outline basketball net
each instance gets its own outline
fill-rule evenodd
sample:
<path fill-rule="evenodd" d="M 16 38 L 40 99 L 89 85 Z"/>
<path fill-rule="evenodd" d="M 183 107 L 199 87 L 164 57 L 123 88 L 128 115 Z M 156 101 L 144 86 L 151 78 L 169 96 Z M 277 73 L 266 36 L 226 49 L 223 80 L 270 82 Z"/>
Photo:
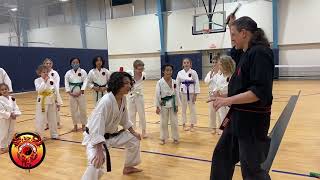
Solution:
<path fill-rule="evenodd" d="M 206 28 L 202 30 L 202 32 L 205 38 L 208 38 L 209 37 L 210 29 L 206 29 Z"/>

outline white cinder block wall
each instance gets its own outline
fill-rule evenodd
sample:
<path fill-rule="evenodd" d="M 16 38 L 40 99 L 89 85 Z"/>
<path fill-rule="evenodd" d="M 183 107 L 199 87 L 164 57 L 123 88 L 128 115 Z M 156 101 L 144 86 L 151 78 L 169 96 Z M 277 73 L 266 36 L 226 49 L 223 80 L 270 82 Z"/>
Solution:
<path fill-rule="evenodd" d="M 278 2 L 280 7 L 279 14 L 279 25 L 280 65 L 287 65 L 300 66 L 302 65 L 306 67 L 298 67 L 284 68 L 280 69 L 280 76 L 317 76 L 319 79 L 320 73 L 320 39 L 319 32 L 320 24 L 318 18 L 320 4 L 320 0 L 310 0 L 306 1 L 294 0 L 282 0 Z"/>

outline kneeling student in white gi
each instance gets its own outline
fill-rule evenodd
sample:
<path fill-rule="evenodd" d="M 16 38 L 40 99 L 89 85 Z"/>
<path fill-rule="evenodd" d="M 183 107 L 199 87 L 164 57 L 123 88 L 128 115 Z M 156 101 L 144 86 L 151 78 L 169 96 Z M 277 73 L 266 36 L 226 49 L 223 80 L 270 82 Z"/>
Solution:
<path fill-rule="evenodd" d="M 108 148 L 113 147 L 125 147 L 126 152 L 126 156 L 123 170 L 123 174 L 129 174 L 143 171 L 142 170 L 134 167 L 141 163 L 140 152 L 140 143 L 141 137 L 139 133 L 134 131 L 132 122 L 128 119 L 128 115 L 126 105 L 126 99 L 125 95 L 129 92 L 133 84 L 133 79 L 127 72 L 116 72 L 112 73 L 108 82 L 107 94 L 102 97 L 96 106 L 91 115 L 86 126 L 86 130 L 84 133 L 84 139 L 82 144 L 86 146 L 88 161 L 88 166 L 81 180 L 96 180 L 101 178 L 104 172 L 102 166 L 106 160 L 107 164 L 107 171 L 111 171 L 111 163 Z M 123 126 L 123 130 L 118 131 L 118 126 Z"/>
<path fill-rule="evenodd" d="M 161 140 L 160 144 L 163 145 L 169 137 L 168 126 L 169 118 L 170 120 L 171 130 L 173 141 L 175 144 L 179 143 L 178 124 L 177 111 L 178 113 L 178 105 L 180 105 L 179 91 L 178 90 L 177 85 L 174 79 L 172 79 L 173 67 L 173 66 L 169 64 L 165 64 L 162 68 L 163 77 L 157 82 L 156 89 L 156 100 L 155 98 L 156 112 L 158 114 L 160 114 L 160 140 Z"/>

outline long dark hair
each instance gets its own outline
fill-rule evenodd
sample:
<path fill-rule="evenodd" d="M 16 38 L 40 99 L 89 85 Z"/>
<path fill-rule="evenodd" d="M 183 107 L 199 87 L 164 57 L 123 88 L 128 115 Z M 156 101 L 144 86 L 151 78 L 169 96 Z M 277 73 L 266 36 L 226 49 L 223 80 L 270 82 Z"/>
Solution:
<path fill-rule="evenodd" d="M 126 72 L 115 72 L 113 73 L 112 73 L 108 82 L 107 92 L 111 92 L 115 95 L 117 94 L 120 89 L 124 86 L 123 80 L 126 76 L 127 77 L 129 78 L 131 82 L 131 86 L 133 86 L 133 79 L 131 75 Z"/>
<path fill-rule="evenodd" d="M 100 58 L 102 62 L 102 66 L 101 66 L 103 69 L 105 62 L 102 56 L 98 56 L 94 57 L 94 58 L 92 62 L 93 68 L 96 68 L 96 63 L 99 59 Z"/>
<path fill-rule="evenodd" d="M 257 27 L 257 23 L 252 19 L 250 17 L 244 16 L 234 21 L 232 25 L 236 27 L 239 32 L 243 29 L 244 29 L 252 33 L 253 34 L 249 43 L 249 47 L 256 45 L 261 45 L 265 46 L 270 47 L 269 41 L 265 35 L 265 33 L 263 29 Z"/>

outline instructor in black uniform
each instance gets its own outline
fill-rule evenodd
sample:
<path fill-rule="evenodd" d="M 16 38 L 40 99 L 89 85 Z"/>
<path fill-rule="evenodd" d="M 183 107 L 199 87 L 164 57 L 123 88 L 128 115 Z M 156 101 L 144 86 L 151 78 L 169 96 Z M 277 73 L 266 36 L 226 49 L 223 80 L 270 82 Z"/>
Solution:
<path fill-rule="evenodd" d="M 211 180 L 231 180 L 234 172 L 235 164 L 240 161 L 243 180 L 271 180 L 268 172 L 262 169 L 261 165 L 266 159 L 269 149 L 270 141 L 267 135 L 270 123 L 271 106 L 273 97 L 272 92 L 274 68 L 274 62 L 273 53 L 263 30 L 257 27 L 256 22 L 249 17 L 242 17 L 236 20 L 234 15 L 231 15 L 229 25 L 232 43 L 234 47 L 231 54 L 237 63 L 236 70 L 230 80 L 228 88 L 228 94 L 216 97 L 212 100 L 216 110 L 223 106 L 230 106 L 230 110 L 226 118 L 222 124 L 224 131 L 215 148 L 212 159 L 211 172 Z"/>

